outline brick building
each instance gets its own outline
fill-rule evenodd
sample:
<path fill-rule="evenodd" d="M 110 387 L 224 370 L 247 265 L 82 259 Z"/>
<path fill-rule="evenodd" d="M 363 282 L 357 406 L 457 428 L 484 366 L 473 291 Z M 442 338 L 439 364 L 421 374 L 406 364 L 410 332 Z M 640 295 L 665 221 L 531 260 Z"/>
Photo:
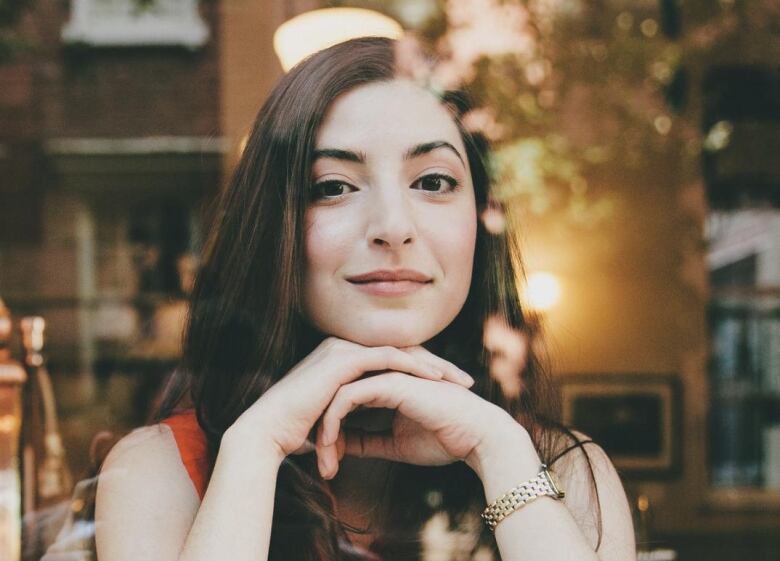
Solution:
<path fill-rule="evenodd" d="M 85 446 L 94 428 L 143 422 L 136 417 L 140 403 L 178 353 L 178 335 L 188 278 L 200 240 L 204 204 L 219 187 L 226 144 L 220 126 L 219 2 L 160 0 L 152 3 L 36 0 L 25 9 L 13 29 L 29 44 L 0 64 L 0 293 L 16 318 L 32 313 L 46 317 L 48 354 L 61 410 L 64 435 L 76 473 L 85 465 Z"/>

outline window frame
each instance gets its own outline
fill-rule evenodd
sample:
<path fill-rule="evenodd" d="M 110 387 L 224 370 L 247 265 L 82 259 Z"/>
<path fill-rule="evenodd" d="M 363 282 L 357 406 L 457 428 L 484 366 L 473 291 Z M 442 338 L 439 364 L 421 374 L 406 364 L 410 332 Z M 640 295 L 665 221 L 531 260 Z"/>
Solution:
<path fill-rule="evenodd" d="M 143 10 L 137 16 L 130 13 L 118 13 L 111 15 L 102 15 L 95 8 L 98 0 L 71 0 L 70 18 L 63 27 L 61 34 L 62 41 L 69 44 L 85 44 L 94 47 L 171 46 L 180 46 L 195 50 L 206 44 L 210 35 L 208 27 L 200 15 L 198 8 L 198 0 L 150 0 L 151 5 L 163 3 L 176 10 L 176 14 L 161 14 L 148 10 Z M 130 5 L 138 0 L 122 0 Z"/>

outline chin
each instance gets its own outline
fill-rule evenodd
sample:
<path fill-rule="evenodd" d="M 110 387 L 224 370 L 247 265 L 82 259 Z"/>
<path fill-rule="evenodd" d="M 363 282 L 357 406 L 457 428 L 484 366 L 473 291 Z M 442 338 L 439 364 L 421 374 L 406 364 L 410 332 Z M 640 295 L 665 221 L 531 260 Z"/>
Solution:
<path fill-rule="evenodd" d="M 364 326 L 360 328 L 351 327 L 346 329 L 335 329 L 333 335 L 362 345 L 371 347 L 384 346 L 403 347 L 420 345 L 435 336 L 442 329 L 437 329 L 436 326 L 424 325 L 419 322 L 411 325 L 397 322 L 393 322 L 378 326 Z"/>
<path fill-rule="evenodd" d="M 365 346 L 375 347 L 382 346 L 404 347 L 418 345 L 431 338 L 412 333 L 405 333 L 397 330 L 392 332 L 378 332 L 370 331 L 358 333 L 351 333 L 337 336 Z"/>
<path fill-rule="evenodd" d="M 345 313 L 314 316 L 311 320 L 314 326 L 323 334 L 336 337 L 369 347 L 390 346 L 398 348 L 421 345 L 432 339 L 444 330 L 453 320 L 460 308 L 442 310 L 430 305 L 427 310 L 419 308 L 415 309 L 403 308 L 378 310 L 358 307 L 339 306 L 343 310 L 350 310 Z"/>

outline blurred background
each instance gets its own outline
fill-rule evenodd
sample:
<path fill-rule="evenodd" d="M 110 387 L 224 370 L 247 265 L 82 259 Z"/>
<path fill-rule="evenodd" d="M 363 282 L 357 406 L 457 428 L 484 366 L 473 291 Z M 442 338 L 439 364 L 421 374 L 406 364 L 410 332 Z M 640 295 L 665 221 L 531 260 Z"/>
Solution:
<path fill-rule="evenodd" d="M 59 456 L 76 481 L 89 473 L 91 443 L 100 430 L 125 431 L 146 421 L 162 382 L 177 362 L 181 327 L 211 204 L 235 164 L 255 114 L 283 69 L 281 61 L 290 47 L 273 36 L 283 22 L 320 8 L 363 8 L 388 17 L 441 55 L 441 79 L 466 87 L 484 103 L 470 123 L 493 139 L 496 195 L 519 220 L 526 269 L 528 306 L 534 309 L 553 373 L 561 384 L 564 416 L 604 444 L 621 471 L 634 508 L 640 548 L 660 550 L 653 559 L 774 560 L 780 551 L 780 6 L 776 0 L 393 0 L 379 1 L 247 0 L 0 0 L 0 296 L 14 317 L 10 351 L 0 361 L 29 361 L 35 342 L 21 340 L 18 318 L 37 315 L 45 319 L 45 359 L 56 407 L 62 447 Z M 316 34 L 292 30 L 292 46 Z M 0 433 L 15 428 L 1 415 Z M 501 227 L 503 215 L 482 217 Z M 21 381 L 0 380 L 19 389 Z"/>

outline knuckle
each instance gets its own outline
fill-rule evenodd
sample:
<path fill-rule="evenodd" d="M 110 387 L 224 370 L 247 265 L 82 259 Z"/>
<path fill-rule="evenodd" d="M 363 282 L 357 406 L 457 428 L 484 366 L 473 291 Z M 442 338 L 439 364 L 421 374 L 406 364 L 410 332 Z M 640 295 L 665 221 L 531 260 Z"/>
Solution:
<path fill-rule="evenodd" d="M 394 384 L 401 383 L 405 381 L 409 378 L 409 375 L 396 371 L 388 374 L 389 378 L 388 381 Z"/>
<path fill-rule="evenodd" d="M 385 360 L 389 361 L 399 356 L 400 351 L 396 348 L 391 346 L 382 346 L 380 348 L 383 356 Z"/>
<path fill-rule="evenodd" d="M 329 359 L 343 354 L 348 347 L 344 341 L 334 337 L 328 337 L 320 345 L 323 359 Z"/>
<path fill-rule="evenodd" d="M 331 403 L 326 413 L 325 414 L 325 418 L 334 409 L 339 406 L 340 403 L 348 397 L 348 392 L 349 390 L 347 386 L 340 386 L 331 399 Z"/>
<path fill-rule="evenodd" d="M 342 353 L 339 356 L 339 362 L 342 364 L 350 365 L 353 367 L 359 367 L 362 362 L 362 357 L 359 352 L 351 349 L 340 352 Z"/>
<path fill-rule="evenodd" d="M 353 401 L 355 394 L 355 388 L 350 385 L 345 385 L 347 386 L 342 386 L 336 396 L 341 401 L 346 403 L 350 403 Z"/>
<path fill-rule="evenodd" d="M 323 415 L 320 424 L 320 429 L 318 432 L 318 436 L 319 438 L 323 434 L 326 427 L 331 423 L 334 416 L 334 412 L 331 406 Z"/>

